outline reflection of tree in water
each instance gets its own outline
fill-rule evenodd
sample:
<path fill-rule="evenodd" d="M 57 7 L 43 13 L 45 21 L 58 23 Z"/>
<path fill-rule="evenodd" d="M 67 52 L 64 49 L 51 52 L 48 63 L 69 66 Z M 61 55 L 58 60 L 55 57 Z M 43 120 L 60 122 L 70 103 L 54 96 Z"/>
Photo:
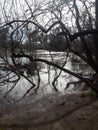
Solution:
<path fill-rule="evenodd" d="M 35 63 L 29 62 L 31 63 L 28 63 L 23 66 L 25 70 L 27 75 L 29 76 L 33 76 L 37 74 L 37 71 L 39 71 L 43 68 L 42 67 L 40 63 Z"/>
<path fill-rule="evenodd" d="M 71 59 L 71 63 L 70 63 L 72 67 L 72 71 L 76 72 L 77 73 L 81 73 L 79 74 L 86 76 L 84 75 L 89 76 L 94 74 L 94 73 L 93 69 L 89 66 L 88 66 L 86 62 L 82 61 L 80 58 L 73 55 L 73 57 Z"/>

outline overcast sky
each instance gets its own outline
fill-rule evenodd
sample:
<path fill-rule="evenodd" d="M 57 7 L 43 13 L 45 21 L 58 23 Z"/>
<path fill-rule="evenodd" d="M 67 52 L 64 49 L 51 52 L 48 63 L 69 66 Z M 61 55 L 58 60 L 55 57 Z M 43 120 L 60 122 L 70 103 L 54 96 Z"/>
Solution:
<path fill-rule="evenodd" d="M 52 21 L 54 20 L 53 18 L 56 17 L 52 14 L 51 16 L 51 13 L 49 9 L 49 8 L 49 6 L 52 11 L 52 6 L 54 7 L 56 6 L 54 6 L 53 2 L 56 2 L 57 6 L 58 6 L 58 10 L 62 8 L 62 19 L 65 24 L 67 24 L 71 25 L 72 21 L 71 16 L 72 18 L 71 12 L 68 12 L 68 8 L 65 4 L 64 6 L 57 3 L 57 1 L 67 1 L 65 0 L 0 0 L 0 17 L 1 15 L 0 19 L 3 19 L 1 20 L 8 22 L 6 21 L 10 21 L 14 19 L 25 19 L 31 17 L 31 12 L 30 8 L 31 8 L 33 13 L 34 13 L 35 16 L 36 14 L 36 18 L 39 23 L 44 26 L 48 25 L 48 21 L 50 25 L 51 23 L 51 21 L 49 21 L 52 17 Z M 83 10 L 83 6 L 82 8 L 81 2 L 78 1 L 80 0 L 77 0 L 78 4 L 78 7 L 81 13 Z M 56 10 L 55 12 L 55 7 L 53 10 L 58 17 L 59 18 L 60 16 L 60 12 L 59 14 Z M 86 0 L 86 3 L 91 1 L 93 2 L 96 0 Z M 92 13 L 93 11 L 94 13 L 94 8 L 90 8 Z M 49 10 L 41 11 L 43 10 L 45 9 L 47 9 Z M 47 4 L 49 1 L 49 5 Z M 73 22 L 74 24 L 74 20 L 73 18 Z M 88 7 L 90 7 L 89 4 Z M 40 14 L 40 11 L 42 13 Z M 71 8 L 71 3 L 70 6 Z M 37 15 L 39 14 L 41 15 Z"/>

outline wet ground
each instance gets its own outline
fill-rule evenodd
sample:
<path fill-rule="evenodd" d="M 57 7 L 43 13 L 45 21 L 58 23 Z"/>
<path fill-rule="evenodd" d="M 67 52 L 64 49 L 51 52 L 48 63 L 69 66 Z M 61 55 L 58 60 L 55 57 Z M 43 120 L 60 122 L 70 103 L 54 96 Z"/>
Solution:
<path fill-rule="evenodd" d="M 70 94 L 65 95 L 55 94 L 47 94 L 46 96 L 39 98 L 41 99 L 31 100 L 26 100 L 26 102 L 21 103 L 17 105 L 15 105 L 11 108 L 6 110 L 5 111 L 0 117 L 0 130 L 98 130 L 98 97 L 90 97 L 88 96 L 84 97 L 80 96 L 80 94 Z"/>

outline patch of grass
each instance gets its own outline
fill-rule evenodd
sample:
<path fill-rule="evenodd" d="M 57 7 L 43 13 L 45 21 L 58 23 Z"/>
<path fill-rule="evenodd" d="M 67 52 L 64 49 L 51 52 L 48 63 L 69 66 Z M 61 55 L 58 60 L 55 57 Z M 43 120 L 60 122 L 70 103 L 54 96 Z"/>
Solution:
<path fill-rule="evenodd" d="M 85 93 L 81 93 L 80 96 L 81 97 L 85 97 L 87 95 Z"/>
<path fill-rule="evenodd" d="M 4 129 L 0 127 L 0 130 L 4 130 Z"/>
<path fill-rule="evenodd" d="M 93 97 L 93 96 L 97 97 L 98 95 L 98 94 L 97 94 L 93 91 L 89 91 L 91 92 L 83 92 L 79 95 L 82 97 Z"/>
<path fill-rule="evenodd" d="M 88 96 L 98 96 L 94 91 L 91 91 Z"/>

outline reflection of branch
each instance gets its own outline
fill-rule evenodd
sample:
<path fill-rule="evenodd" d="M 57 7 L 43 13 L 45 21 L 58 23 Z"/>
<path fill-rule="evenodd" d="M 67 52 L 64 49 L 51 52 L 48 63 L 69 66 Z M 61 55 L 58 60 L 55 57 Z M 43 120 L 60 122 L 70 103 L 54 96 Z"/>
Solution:
<path fill-rule="evenodd" d="M 35 67 L 37 72 L 38 82 L 36 83 L 38 83 L 36 88 L 35 89 L 35 93 L 37 93 L 38 88 L 39 90 L 41 80 L 40 75 L 37 64 L 35 61 Z"/>
<path fill-rule="evenodd" d="M 11 91 L 15 88 L 20 78 L 19 76 L 19 78 L 8 91 L 5 93 L 4 98 L 6 98 Z"/>
<path fill-rule="evenodd" d="M 10 68 L 8 67 L 5 68 L 8 69 L 10 71 L 11 71 L 17 75 L 19 79 L 14 80 L 14 82 L 18 81 L 20 78 L 20 76 L 24 77 L 32 86 L 31 88 L 27 90 L 23 97 L 25 97 L 30 91 L 32 89 L 36 86 L 28 77 L 23 74 L 23 72 L 21 72 L 17 66 L 14 67 L 10 65 Z M 12 87 L 12 89 L 13 89 L 13 88 Z"/>
<path fill-rule="evenodd" d="M 52 83 L 53 86 L 55 91 L 59 91 L 58 90 L 54 82 L 53 81 Z M 55 75 L 54 75 L 54 80 L 52 81 L 56 80 L 55 79 L 55 76 L 58 76 L 57 75 L 57 70 L 54 66 Z M 50 51 L 49 54 L 50 56 L 52 61 L 50 62 L 54 62 L 54 59 Z M 50 76 L 50 65 L 49 68 L 49 70 L 48 73 L 49 71 L 48 75 Z M 49 78 L 50 78 L 51 77 L 49 77 Z"/>
<path fill-rule="evenodd" d="M 31 86 L 26 92 L 23 96 L 24 99 L 25 97 L 25 96 L 36 86 Z"/>
<path fill-rule="evenodd" d="M 84 82 L 81 80 L 77 81 L 68 82 L 65 89 L 66 90 L 71 86 L 69 85 L 74 85 L 74 90 L 76 87 L 78 83 L 78 86 L 82 86 L 80 85 Z"/>
<path fill-rule="evenodd" d="M 38 62 L 42 62 L 54 67 L 56 67 L 56 68 L 61 70 L 64 71 L 64 72 L 74 76 L 80 79 L 84 82 L 88 84 L 95 92 L 96 90 L 96 88 L 94 88 L 93 83 L 87 78 L 82 77 L 82 76 L 71 71 L 56 64 L 47 60 L 43 59 L 33 59 L 31 56 L 27 55 L 15 55 L 14 53 L 14 57 L 17 58 L 24 58 L 22 57 L 30 58 L 28 59 L 32 62 L 36 62 L 34 61 Z"/>
<path fill-rule="evenodd" d="M 30 79 L 18 70 L 21 76 L 25 78 L 28 82 L 32 84 L 32 86 L 27 90 L 23 96 L 23 98 L 36 86 Z"/>
<path fill-rule="evenodd" d="M 61 69 L 59 73 L 56 77 L 55 77 L 52 83 L 52 84 L 56 90 L 57 91 L 59 89 L 57 89 L 55 84 L 60 75 L 61 75 L 62 71 Z M 62 66 L 62 69 L 64 67 L 67 62 L 67 60 L 69 52 L 67 52 L 65 61 Z"/>
<path fill-rule="evenodd" d="M 82 80 L 85 80 L 83 81 L 89 83 L 88 80 L 89 79 L 84 78 L 77 74 L 73 72 L 71 72 L 71 71 L 64 68 L 52 62 L 42 59 L 34 59 L 30 61 L 32 61 L 32 62 L 36 61 L 41 62 L 43 62 L 49 65 L 56 67 L 56 68 L 61 70 L 67 73 L 69 73 L 69 74 L 74 76 Z"/>

